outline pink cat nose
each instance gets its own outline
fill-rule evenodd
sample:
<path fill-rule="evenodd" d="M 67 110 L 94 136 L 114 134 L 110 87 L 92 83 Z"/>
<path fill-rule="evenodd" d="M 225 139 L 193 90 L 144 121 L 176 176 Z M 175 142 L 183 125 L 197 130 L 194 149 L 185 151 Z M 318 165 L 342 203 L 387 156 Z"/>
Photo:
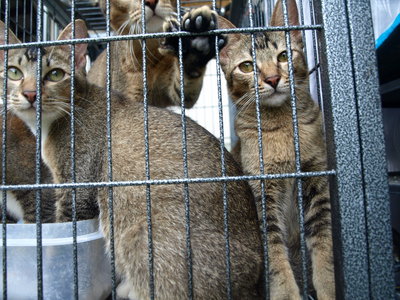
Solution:
<path fill-rule="evenodd" d="M 154 12 L 156 7 L 156 6 L 158 2 L 158 0 L 146 0 L 145 3 L 145 5 L 152 9 Z"/>
<path fill-rule="evenodd" d="M 278 75 L 274 75 L 276 76 L 272 76 L 265 78 L 265 80 L 264 81 L 271 86 L 276 89 L 277 86 L 281 77 Z"/>
<path fill-rule="evenodd" d="M 36 100 L 36 91 L 23 91 L 23 94 L 29 102 L 33 104 Z"/>

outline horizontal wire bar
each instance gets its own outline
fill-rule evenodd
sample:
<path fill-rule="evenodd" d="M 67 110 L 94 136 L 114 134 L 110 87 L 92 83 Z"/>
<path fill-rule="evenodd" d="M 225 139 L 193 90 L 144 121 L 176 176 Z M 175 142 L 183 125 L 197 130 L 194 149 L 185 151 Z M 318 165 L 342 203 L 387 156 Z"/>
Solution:
<path fill-rule="evenodd" d="M 306 26 L 300 25 L 298 26 L 290 26 L 268 27 L 256 27 L 252 28 L 248 27 L 242 28 L 220 29 L 213 30 L 197 33 L 182 31 L 173 32 L 151 33 L 112 36 L 108 37 L 98 37 L 69 40 L 46 41 L 4 45 L 0 45 L 0 50 L 22 48 L 37 47 L 41 46 L 44 47 L 61 45 L 72 44 L 91 43 L 95 42 L 98 43 L 118 41 L 143 39 L 162 38 L 168 37 L 203 36 L 236 33 L 252 33 L 270 31 L 281 31 L 304 30 L 323 30 L 323 25 L 308 25 Z"/>
<path fill-rule="evenodd" d="M 328 170 L 326 171 L 310 172 L 288 173 L 275 174 L 255 175 L 231 176 L 212 177 L 202 178 L 186 178 L 164 179 L 139 180 L 131 181 L 92 182 L 47 184 L 34 184 L 12 185 L 0 185 L 0 190 L 33 190 L 40 189 L 63 188 L 90 188 L 113 187 L 140 186 L 138 185 L 157 185 L 180 184 L 185 184 L 219 182 L 244 181 L 255 180 L 268 180 L 294 178 L 301 178 L 336 175 L 336 170 Z"/>

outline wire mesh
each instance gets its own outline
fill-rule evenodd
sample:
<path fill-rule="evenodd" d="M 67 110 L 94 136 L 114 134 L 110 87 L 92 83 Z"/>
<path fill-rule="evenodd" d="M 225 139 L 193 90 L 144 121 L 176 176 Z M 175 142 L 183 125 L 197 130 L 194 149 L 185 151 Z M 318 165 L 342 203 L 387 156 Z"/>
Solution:
<path fill-rule="evenodd" d="M 146 1 L 141 0 L 141 34 L 112 35 L 110 28 L 110 1 L 106 0 L 105 23 L 100 28 L 95 24 L 105 21 L 90 16 L 89 9 L 93 9 L 93 3 L 87 2 L 90 7 L 83 7 L 86 2 L 72 0 L 64 12 L 56 10 L 59 1 L 54 1 L 51 7 L 48 1 L 4 0 L 1 3 L 1 18 L 6 24 L 5 45 L 0 45 L 0 51 L 4 49 L 4 69 L 7 70 L 9 49 L 35 47 L 38 59 L 37 68 L 36 163 L 35 184 L 10 184 L 7 180 L 7 88 L 7 77 L 3 82 L 2 181 L 0 188 L 2 192 L 2 284 L 3 299 L 9 299 L 7 287 L 10 279 L 7 270 L 7 192 L 15 190 L 36 190 L 37 262 L 37 299 L 43 299 L 43 273 L 41 193 L 43 189 L 72 189 L 73 260 L 71 266 L 74 275 L 73 298 L 79 299 L 78 246 L 76 210 L 76 190 L 86 188 L 107 188 L 110 226 L 110 256 L 112 289 L 109 296 L 113 299 L 117 298 L 116 288 L 118 280 L 115 270 L 113 189 L 117 187 L 142 186 L 146 187 L 148 246 L 149 290 L 151 299 L 156 299 L 155 288 L 152 217 L 151 187 L 157 185 L 182 185 L 184 189 L 186 248 L 187 272 L 187 282 L 188 298 L 194 299 L 193 290 L 196 283 L 193 279 L 189 185 L 195 183 L 217 182 L 223 185 L 224 226 L 225 246 L 227 299 L 233 299 L 232 288 L 229 225 L 229 196 L 226 188 L 228 183 L 238 181 L 259 181 L 261 186 L 262 215 L 261 224 L 264 265 L 263 285 L 267 300 L 269 293 L 268 235 L 265 182 L 269 180 L 292 178 L 296 180 L 301 242 L 302 272 L 302 290 L 304 299 L 308 297 L 309 283 L 307 273 L 307 247 L 305 239 L 302 180 L 309 177 L 328 176 L 333 180 L 339 180 L 339 184 L 333 184 L 332 188 L 340 190 L 343 166 L 341 161 L 332 163 L 330 168 L 324 171 L 314 172 L 304 172 L 301 168 L 301 161 L 296 102 L 296 91 L 292 58 L 290 30 L 302 30 L 305 39 L 309 44 L 308 51 L 312 53 L 312 61 L 316 70 L 315 74 L 316 94 L 321 107 L 329 100 L 324 99 L 329 92 L 321 88 L 319 56 L 328 56 L 327 64 L 333 64 L 329 59 L 335 55 L 318 52 L 320 38 L 324 44 L 325 25 L 325 16 L 321 16 L 321 11 L 327 12 L 329 5 L 314 7 L 313 1 L 308 2 L 311 22 L 307 25 L 303 13 L 303 1 L 301 7 L 301 25 L 289 25 L 287 1 L 282 1 L 284 20 L 284 26 L 265 26 L 266 14 L 272 11 L 273 1 L 256 1 L 248 0 L 245 5 L 247 14 L 243 14 L 240 28 L 211 30 L 201 35 L 215 35 L 216 63 L 216 75 L 217 83 L 215 100 L 218 117 L 217 136 L 220 141 L 221 176 L 202 178 L 189 177 L 188 169 L 186 119 L 182 38 L 199 35 L 182 31 L 181 27 L 177 32 L 150 33 L 146 32 L 145 11 Z M 240 176 L 227 176 L 224 149 L 226 144 L 231 144 L 226 139 L 224 118 L 226 113 L 223 108 L 218 38 L 221 34 L 229 35 L 234 33 L 251 34 L 251 51 L 254 67 L 254 82 L 258 83 L 257 62 L 254 34 L 266 31 L 285 31 L 288 52 L 295 156 L 295 172 L 280 174 L 265 174 L 264 168 L 262 136 L 259 91 L 256 83 L 256 95 L 257 123 L 260 173 Z M 182 160 L 183 178 L 151 179 L 148 124 L 152 121 L 148 118 L 147 56 L 146 45 L 148 39 L 159 39 L 167 37 L 179 37 L 178 49 L 180 80 L 182 147 Z M 110 43 L 124 40 L 137 40 L 141 42 L 143 60 L 144 142 L 146 151 L 144 155 L 146 170 L 145 180 L 131 180 L 113 181 L 111 119 L 111 55 Z M 75 74 L 75 45 L 80 43 L 97 44 L 106 44 L 107 104 L 107 136 L 108 182 L 77 182 L 75 174 L 75 109 L 74 104 L 75 92 L 74 88 Z M 41 154 L 42 150 L 41 123 L 41 60 L 43 48 L 56 45 L 71 45 L 71 173 L 71 183 L 43 183 L 41 177 Z M 75 39 L 75 28 L 72 24 L 72 40 L 55 41 L 59 28 L 64 27 L 66 18 L 73 22 L 78 17 L 86 16 L 94 31 L 105 30 L 105 35 L 86 38 Z M 348 218 L 343 222 L 335 225 L 341 228 L 352 221 L 352 216 L 345 215 L 340 206 L 343 196 L 342 191 L 332 193 L 336 204 L 333 208 L 339 218 Z M 350 269 L 351 261 L 347 267 L 341 264 L 335 263 L 336 274 L 343 274 L 348 278 L 355 274 Z M 22 44 L 8 45 L 8 26 L 22 39 Z M 340 126 L 334 126 L 333 134 L 328 132 L 327 138 L 336 141 L 342 137 Z M 337 284 L 338 294 L 345 299 L 353 299 L 345 291 L 344 285 Z M 339 154 L 337 149 L 343 149 L 329 142 L 331 160 Z M 331 118 L 327 112 L 328 129 L 337 123 L 346 120 Z M 183 7 L 194 3 L 183 1 L 177 1 L 177 12 L 181 11 Z M 337 79 L 330 73 L 325 80 L 335 87 Z M 367 178 L 355 183 L 359 191 L 363 190 Z M 358 207 L 356 219 L 365 217 L 360 211 L 366 209 L 363 204 Z M 335 238 L 340 240 L 345 236 L 338 228 L 335 232 Z M 361 239 L 369 234 L 367 229 L 361 226 Z M 214 10 L 221 11 L 216 0 L 211 3 Z M 351 107 L 352 114 L 360 114 L 359 107 Z M 390 268 L 385 260 L 382 270 L 388 272 Z M 375 270 L 362 267 L 362 271 L 372 274 Z M 362 161 L 356 157 L 354 163 L 361 165 Z M 182 23 L 182 16 L 178 14 L 178 24 Z M 352 133 L 352 137 L 359 137 L 361 133 Z M 356 149 L 364 153 L 366 146 Z M 311 38 L 305 38 L 307 32 L 311 32 Z M 367 255 L 363 253 L 363 260 L 368 261 Z M 392 287 L 390 282 L 386 282 L 386 287 Z M 362 201 L 366 196 L 356 197 Z M 377 225 L 375 230 L 380 231 L 381 227 Z M 373 143 L 380 143 L 379 137 Z M 351 79 L 355 76 L 354 72 L 350 74 Z M 328 51 L 333 46 L 328 43 Z M 337 108 L 341 103 L 333 103 Z M 316 23 L 315 14 L 320 20 Z M 383 190 L 382 199 L 386 198 Z M 343 254 L 336 254 L 336 259 Z M 372 281 L 375 276 L 368 276 Z M 368 291 L 363 296 L 368 298 Z M 378 125 L 379 119 L 373 125 Z M 373 286 L 373 281 L 367 284 Z"/>

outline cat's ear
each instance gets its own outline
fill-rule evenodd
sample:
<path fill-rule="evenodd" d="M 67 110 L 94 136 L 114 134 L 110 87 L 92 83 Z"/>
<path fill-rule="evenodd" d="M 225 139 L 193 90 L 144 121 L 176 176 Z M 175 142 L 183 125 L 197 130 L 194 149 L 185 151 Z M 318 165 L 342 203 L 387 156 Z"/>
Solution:
<path fill-rule="evenodd" d="M 224 47 L 220 50 L 220 58 L 222 67 L 226 65 L 229 60 L 229 54 L 230 50 L 235 43 L 237 43 L 240 38 L 240 34 L 227 34 L 226 37 L 227 42 L 226 43 Z M 218 18 L 218 28 L 221 29 L 225 29 L 236 28 L 230 21 L 220 16 Z"/>
<path fill-rule="evenodd" d="M 82 44 L 75 44 L 75 65 L 77 69 L 84 67 L 86 63 L 86 59 L 87 43 Z M 78 18 L 75 22 L 75 39 L 80 39 L 88 37 L 88 33 L 86 25 L 84 21 Z M 64 40 L 72 38 L 72 22 L 65 27 L 65 29 L 59 34 L 58 40 Z M 62 45 L 63 50 L 68 51 L 70 50 L 70 45 Z"/>
<path fill-rule="evenodd" d="M 272 26 L 284 26 L 284 20 L 283 11 L 282 0 L 278 0 L 275 5 L 270 24 Z M 299 25 L 299 17 L 297 5 L 295 0 L 288 0 L 286 1 L 287 5 L 288 15 L 289 21 L 289 25 Z M 291 32 L 291 36 L 295 39 L 296 42 L 302 42 L 302 38 L 301 31 L 295 30 L 297 31 L 289 31 Z"/>
<path fill-rule="evenodd" d="M 21 43 L 20 41 L 10 29 L 8 31 L 8 44 L 16 44 Z M 5 25 L 1 20 L 0 23 L 0 45 L 4 45 L 6 43 L 5 38 Z M 0 61 L 3 61 L 4 59 L 4 51 L 2 50 L 0 50 Z"/>

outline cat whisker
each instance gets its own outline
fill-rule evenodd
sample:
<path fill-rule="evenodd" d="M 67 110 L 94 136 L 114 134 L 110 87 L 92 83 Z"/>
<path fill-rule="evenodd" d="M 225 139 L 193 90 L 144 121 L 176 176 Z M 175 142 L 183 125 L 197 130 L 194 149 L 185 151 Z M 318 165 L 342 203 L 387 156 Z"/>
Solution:
<path fill-rule="evenodd" d="M 237 102 L 237 104 L 240 108 L 236 113 L 236 117 L 249 109 L 251 103 L 255 101 L 255 98 L 254 93 L 253 93 L 250 91 L 242 96 Z M 243 102 L 245 103 L 242 103 Z"/>
<path fill-rule="evenodd" d="M 125 21 L 120 27 L 117 32 L 118 35 L 120 35 L 125 31 L 126 27 L 130 25 L 130 21 L 129 19 Z"/>
<path fill-rule="evenodd" d="M 134 43 L 137 41 L 133 40 L 129 40 L 128 43 L 129 44 L 128 51 L 130 52 L 130 56 L 132 60 L 132 63 L 135 67 L 135 65 L 139 64 L 138 60 L 136 57 L 134 49 Z M 132 23 L 129 29 L 129 34 L 134 34 L 138 33 L 137 30 L 138 26 L 136 22 Z"/>

